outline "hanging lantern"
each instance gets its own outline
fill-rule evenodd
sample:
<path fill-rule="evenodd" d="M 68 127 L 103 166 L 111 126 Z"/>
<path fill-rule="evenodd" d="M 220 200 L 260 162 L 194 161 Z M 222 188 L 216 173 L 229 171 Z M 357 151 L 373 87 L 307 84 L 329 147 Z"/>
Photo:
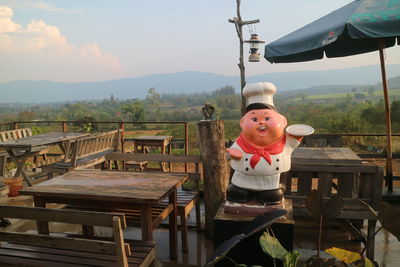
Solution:
<path fill-rule="evenodd" d="M 258 52 L 259 50 L 259 46 L 261 43 L 265 43 L 265 41 L 263 41 L 258 38 L 258 34 L 251 34 L 251 36 L 250 40 L 243 41 L 250 44 L 250 49 L 249 54 L 250 52 L 249 61 L 250 62 L 260 62 L 260 53 Z"/>

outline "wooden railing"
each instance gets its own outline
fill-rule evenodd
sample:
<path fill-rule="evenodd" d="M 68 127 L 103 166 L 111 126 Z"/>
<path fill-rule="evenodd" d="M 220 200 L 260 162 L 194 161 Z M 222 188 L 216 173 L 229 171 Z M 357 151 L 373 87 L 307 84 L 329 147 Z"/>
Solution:
<path fill-rule="evenodd" d="M 154 122 L 156 121 L 42 121 L 37 120 L 33 121 L 24 121 L 4 122 L 0 122 L 0 131 L 13 130 L 19 129 L 22 124 L 25 126 L 27 125 L 46 124 L 54 126 L 58 128 L 59 127 L 58 131 L 67 132 L 69 131 L 69 125 L 103 125 L 107 126 L 111 124 L 116 124 L 122 131 L 121 139 L 122 147 L 124 147 L 125 140 L 125 136 L 131 132 L 126 130 L 126 125 L 132 125 L 136 126 L 149 124 L 158 125 L 179 125 L 183 126 L 182 132 L 184 137 L 184 149 L 185 155 L 189 154 L 189 137 L 188 122 L 182 121 Z M 107 130 L 112 130 L 111 128 Z"/>

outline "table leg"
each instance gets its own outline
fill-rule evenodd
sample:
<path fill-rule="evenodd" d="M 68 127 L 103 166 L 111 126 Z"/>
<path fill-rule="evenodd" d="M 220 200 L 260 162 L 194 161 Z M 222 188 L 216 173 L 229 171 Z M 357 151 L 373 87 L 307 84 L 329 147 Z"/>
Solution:
<path fill-rule="evenodd" d="M 168 154 L 171 155 L 172 151 L 172 144 L 171 139 L 168 144 Z M 174 163 L 170 162 L 169 163 L 169 172 L 172 172 L 172 167 L 173 169 L 172 164 Z"/>
<path fill-rule="evenodd" d="M 141 207 L 141 220 L 142 236 L 142 240 L 153 240 L 153 227 L 152 216 L 152 206 L 148 204 L 143 204 Z"/>
<path fill-rule="evenodd" d="M 67 141 L 63 143 L 61 143 L 60 142 L 59 147 L 64 154 L 64 157 L 63 162 L 67 162 L 69 160 L 69 156 L 71 148 L 71 142 Z"/>
<path fill-rule="evenodd" d="M 16 164 L 17 169 L 15 175 L 14 175 L 15 177 L 21 175 L 22 175 L 24 179 L 30 187 L 31 185 L 32 187 L 32 183 L 29 177 L 25 172 L 23 169 L 26 160 L 29 156 L 29 152 L 27 152 L 18 159 L 14 152 L 11 150 L 7 150 L 7 151 L 11 158 Z"/>
<path fill-rule="evenodd" d="M 178 256 L 178 246 L 177 241 L 178 237 L 177 228 L 177 194 L 176 187 L 175 189 L 169 196 L 169 204 L 173 204 L 173 211 L 170 213 L 169 218 L 169 235 L 170 259 L 172 260 L 176 260 Z"/>
<path fill-rule="evenodd" d="M 46 221 L 37 221 L 37 225 L 38 233 L 40 234 L 44 234 L 49 235 L 49 229 L 48 222 Z M 34 205 L 35 207 L 39 207 L 46 208 L 46 202 L 42 199 L 39 197 L 35 196 L 33 197 Z"/>
<path fill-rule="evenodd" d="M 163 143 L 162 141 L 161 148 L 161 154 L 162 154 L 164 155 L 166 151 L 165 146 L 166 146 L 164 141 Z M 164 162 L 160 162 L 161 168 L 164 173 L 166 170 L 166 163 Z"/>

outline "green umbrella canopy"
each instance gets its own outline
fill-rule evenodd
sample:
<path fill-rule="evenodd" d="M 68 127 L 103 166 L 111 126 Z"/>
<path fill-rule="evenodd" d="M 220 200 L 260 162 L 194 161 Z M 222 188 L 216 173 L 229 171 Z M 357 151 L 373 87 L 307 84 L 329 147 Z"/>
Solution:
<path fill-rule="evenodd" d="M 347 5 L 338 9 L 323 17 L 265 46 L 265 58 L 272 63 L 298 62 L 322 59 L 325 53 L 326 57 L 342 57 L 374 51 L 379 49 L 379 45 L 376 39 L 383 39 L 385 48 L 395 45 L 397 37 L 400 44 L 400 0 L 357 0 Z"/>
<path fill-rule="evenodd" d="M 392 191 L 392 178 L 393 174 L 392 165 L 392 153 L 390 104 L 387 86 L 383 49 L 395 45 L 396 41 L 400 44 L 400 0 L 356 0 L 305 26 L 265 46 L 265 52 L 264 56 L 270 63 L 280 63 L 299 62 L 322 59 L 324 55 L 329 58 L 334 57 L 342 57 L 370 52 L 379 50 L 386 115 L 386 128 L 387 142 L 386 179 L 389 191 Z"/>

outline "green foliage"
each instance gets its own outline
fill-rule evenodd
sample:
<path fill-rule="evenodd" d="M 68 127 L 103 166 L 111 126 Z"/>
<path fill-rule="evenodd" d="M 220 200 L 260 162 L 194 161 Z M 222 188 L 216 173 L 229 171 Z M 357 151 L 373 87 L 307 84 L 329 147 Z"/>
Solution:
<path fill-rule="evenodd" d="M 135 102 L 130 102 L 123 105 L 121 108 L 122 113 L 128 115 L 129 120 L 134 121 L 143 121 L 145 116 L 144 113 L 144 107 L 142 102 L 138 101 L 133 101 Z"/>
<path fill-rule="evenodd" d="M 33 136 L 34 135 L 36 135 L 41 134 L 46 132 L 47 131 L 43 128 L 35 126 L 32 126 L 31 128 Z"/>
<path fill-rule="evenodd" d="M 270 256 L 275 259 L 284 260 L 286 255 L 288 252 L 280 243 L 277 238 L 274 237 L 269 234 L 266 230 L 260 238 L 260 244 L 263 251 Z"/>

